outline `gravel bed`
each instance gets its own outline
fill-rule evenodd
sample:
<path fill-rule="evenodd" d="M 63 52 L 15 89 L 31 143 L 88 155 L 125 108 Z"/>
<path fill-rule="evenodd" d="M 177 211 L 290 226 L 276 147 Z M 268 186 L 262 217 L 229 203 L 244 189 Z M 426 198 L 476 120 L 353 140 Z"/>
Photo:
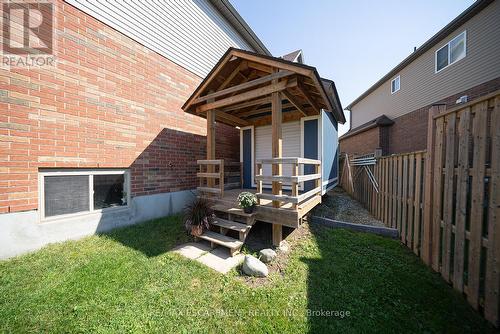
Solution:
<path fill-rule="evenodd" d="M 315 207 L 312 212 L 312 215 L 350 223 L 361 224 L 375 226 L 385 226 L 382 222 L 371 215 L 361 204 L 351 197 L 340 187 L 336 187 L 326 194 L 323 198 L 322 204 Z"/>

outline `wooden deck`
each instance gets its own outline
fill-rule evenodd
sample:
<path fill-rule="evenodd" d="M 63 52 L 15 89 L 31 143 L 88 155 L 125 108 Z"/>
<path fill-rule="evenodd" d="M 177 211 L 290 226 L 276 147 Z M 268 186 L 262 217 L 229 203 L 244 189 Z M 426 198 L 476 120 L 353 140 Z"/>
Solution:
<path fill-rule="evenodd" d="M 256 220 L 274 224 L 278 224 L 295 228 L 299 227 L 303 216 L 307 214 L 312 208 L 321 202 L 321 196 L 318 195 L 313 197 L 297 206 L 297 210 L 293 208 L 293 204 L 289 203 L 285 203 L 279 208 L 273 207 L 273 201 L 266 199 L 260 199 L 261 204 L 256 206 L 255 210 L 256 216 Z M 211 198 L 215 205 L 227 208 L 238 208 L 237 198 L 240 192 L 245 191 L 256 193 L 256 189 L 234 189 L 230 190 L 225 190 L 222 198 Z"/>

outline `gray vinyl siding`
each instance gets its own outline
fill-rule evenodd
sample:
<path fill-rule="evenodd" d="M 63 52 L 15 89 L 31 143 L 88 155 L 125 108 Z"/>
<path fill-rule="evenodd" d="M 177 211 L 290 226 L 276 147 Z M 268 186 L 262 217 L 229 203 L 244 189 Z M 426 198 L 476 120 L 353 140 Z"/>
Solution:
<path fill-rule="evenodd" d="M 219 59 L 229 47 L 234 47 L 254 51 L 251 47 L 243 38 L 207 0 L 171 0 L 167 1 L 153 0 L 144 1 L 128 0 L 117 1 L 95 0 L 65 0 L 70 4 L 113 28 L 201 77 L 205 77 Z"/>
<path fill-rule="evenodd" d="M 500 1 L 495 1 L 411 63 L 351 108 L 352 112 L 352 129 L 384 114 L 392 119 L 423 107 L 483 83 L 500 77 Z M 440 71 L 439 73 L 435 73 L 435 51 L 466 30 L 466 57 Z M 391 80 L 400 74 L 400 90 L 391 95 Z"/>

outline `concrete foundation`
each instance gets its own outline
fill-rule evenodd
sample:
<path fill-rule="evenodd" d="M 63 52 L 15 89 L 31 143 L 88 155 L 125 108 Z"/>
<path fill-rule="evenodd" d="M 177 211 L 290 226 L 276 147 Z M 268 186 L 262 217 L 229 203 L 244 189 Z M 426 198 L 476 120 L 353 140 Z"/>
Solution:
<path fill-rule="evenodd" d="M 135 197 L 131 199 L 131 204 L 126 208 L 80 215 L 69 218 L 60 219 L 48 222 L 40 222 L 38 210 L 23 212 L 0 214 L 0 259 L 4 259 L 39 249 L 47 244 L 77 239 L 97 233 L 111 230 L 115 228 L 134 224 L 149 220 L 174 214 L 181 212 L 185 205 L 195 197 L 195 191 L 183 191 Z"/>

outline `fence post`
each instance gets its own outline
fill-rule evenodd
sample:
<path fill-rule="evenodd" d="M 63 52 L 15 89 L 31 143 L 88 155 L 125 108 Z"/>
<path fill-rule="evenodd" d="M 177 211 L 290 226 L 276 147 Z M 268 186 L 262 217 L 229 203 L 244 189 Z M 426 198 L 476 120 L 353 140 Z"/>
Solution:
<path fill-rule="evenodd" d="M 345 162 L 347 169 L 347 174 L 348 178 L 349 186 L 350 191 L 347 192 L 354 196 L 354 187 L 353 183 L 352 176 L 349 163 L 349 157 L 347 153 L 346 152 L 345 158 Z"/>
<path fill-rule="evenodd" d="M 491 148 L 492 155 L 491 158 L 491 181 L 489 209 L 488 242 L 488 247 L 485 286 L 485 295 L 484 310 L 485 318 L 490 321 L 498 327 L 500 325 L 499 320 L 500 312 L 499 314 L 500 280 L 500 242 L 499 238 L 500 234 L 500 157 L 500 134 L 498 130 L 500 126 L 500 98 L 498 95 L 494 100 L 494 109 L 492 113 L 490 129 L 492 131 Z"/>
<path fill-rule="evenodd" d="M 434 105 L 429 109 L 428 118 L 427 141 L 427 147 L 425 165 L 424 201 L 423 232 L 421 246 L 421 259 L 428 265 L 432 264 L 432 226 L 433 192 L 433 181 L 434 177 L 433 172 L 433 167 L 435 152 L 435 135 L 434 116 L 446 110 L 446 106 L 442 104 Z"/>
<path fill-rule="evenodd" d="M 292 182 L 291 189 L 292 187 L 292 196 L 298 196 L 299 192 L 298 191 L 298 183 L 296 182 Z M 298 176 L 299 174 L 299 165 L 300 164 L 296 163 L 292 165 L 292 176 Z M 297 210 L 298 204 L 293 202 L 292 207 L 295 210 Z"/>

